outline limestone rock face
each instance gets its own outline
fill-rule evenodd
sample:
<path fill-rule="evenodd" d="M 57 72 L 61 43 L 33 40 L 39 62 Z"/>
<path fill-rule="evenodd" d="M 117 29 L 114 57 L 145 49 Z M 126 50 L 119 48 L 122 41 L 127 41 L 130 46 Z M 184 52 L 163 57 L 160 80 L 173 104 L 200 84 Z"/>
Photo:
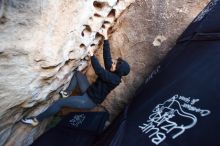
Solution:
<path fill-rule="evenodd" d="M 31 143 L 41 128 L 39 127 L 27 130 L 24 126 L 17 122 L 21 119 L 23 115 L 35 115 L 46 108 L 52 101 L 58 99 L 57 95 L 59 91 L 67 86 L 70 79 L 73 74 L 74 69 L 82 70 L 87 66 L 88 54 L 89 50 L 96 50 L 100 45 L 103 38 L 102 33 L 114 24 L 115 19 L 120 15 L 123 10 L 133 2 L 133 0 L 120 1 L 116 0 L 53 0 L 0 0 L 0 76 L 0 145 L 26 145 Z"/>
<path fill-rule="evenodd" d="M 136 89 L 144 80 L 153 68 L 166 54 L 174 44 L 175 40 L 202 9 L 207 4 L 208 0 L 181 0 L 183 1 L 169 0 L 133 0 L 31 0 L 0 0 L 0 145 L 8 145 L 23 146 L 28 145 L 44 131 L 46 125 L 46 121 L 35 128 L 28 127 L 18 122 L 24 115 L 36 115 L 45 109 L 55 100 L 59 98 L 58 92 L 68 86 L 68 83 L 73 74 L 73 69 L 82 70 L 87 67 L 86 73 L 91 81 L 95 79 L 94 73 L 89 62 L 88 51 L 93 49 L 102 63 L 102 51 L 101 46 L 103 38 L 102 33 L 108 30 L 111 35 L 110 42 L 113 58 L 121 57 L 128 61 L 131 66 L 131 70 L 130 74 L 122 79 L 122 83 L 110 94 L 103 104 L 112 114 L 113 118 L 120 110 L 132 97 Z"/>

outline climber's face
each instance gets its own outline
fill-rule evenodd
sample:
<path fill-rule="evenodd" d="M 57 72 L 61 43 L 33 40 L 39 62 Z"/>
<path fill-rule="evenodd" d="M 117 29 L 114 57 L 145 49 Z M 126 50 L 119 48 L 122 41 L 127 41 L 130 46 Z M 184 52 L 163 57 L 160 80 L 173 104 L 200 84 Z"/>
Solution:
<path fill-rule="evenodd" d="M 110 71 L 112 72 L 116 71 L 117 59 L 112 59 L 112 65 Z"/>
<path fill-rule="evenodd" d="M 117 59 L 112 59 L 112 65 L 110 71 L 112 72 L 116 71 L 117 67 L 117 66 L 121 64 L 121 58 L 120 57 Z"/>

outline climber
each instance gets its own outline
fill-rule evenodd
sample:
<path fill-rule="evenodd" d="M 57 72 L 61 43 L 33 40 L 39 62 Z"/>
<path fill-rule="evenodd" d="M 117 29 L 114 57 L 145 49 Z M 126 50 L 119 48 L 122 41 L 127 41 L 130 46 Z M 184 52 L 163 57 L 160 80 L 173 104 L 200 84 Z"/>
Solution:
<path fill-rule="evenodd" d="M 63 107 L 68 107 L 80 109 L 91 109 L 95 107 L 103 101 L 110 92 L 112 90 L 117 86 L 120 84 L 122 75 L 123 76 L 127 76 L 130 71 L 130 67 L 128 63 L 122 59 L 121 58 L 115 59 L 111 59 L 110 49 L 108 39 L 108 34 L 104 34 L 103 55 L 105 69 L 100 65 L 96 57 L 97 56 L 94 56 L 92 51 L 89 51 L 89 55 L 91 56 L 91 63 L 94 70 L 97 76 L 98 76 L 95 82 L 90 85 L 85 75 L 84 75 L 80 72 L 77 71 L 73 76 L 71 80 L 70 84 L 66 90 L 60 92 L 60 93 L 63 98 L 58 100 L 54 103 L 42 113 L 35 117 L 23 118 L 21 121 L 22 123 L 34 126 L 38 125 L 41 121 L 55 114 Z M 77 84 L 79 85 L 82 95 L 78 96 L 70 96 L 72 91 L 73 91 Z"/>

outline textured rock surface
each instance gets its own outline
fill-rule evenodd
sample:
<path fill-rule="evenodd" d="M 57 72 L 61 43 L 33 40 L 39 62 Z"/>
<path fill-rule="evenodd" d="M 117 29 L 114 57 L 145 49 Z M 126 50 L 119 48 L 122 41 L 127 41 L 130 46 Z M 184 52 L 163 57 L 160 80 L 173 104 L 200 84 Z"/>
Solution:
<path fill-rule="evenodd" d="M 117 113 L 132 97 L 136 88 L 141 84 L 146 76 L 152 69 L 164 56 L 174 44 L 175 40 L 193 19 L 203 8 L 207 4 L 208 0 L 184 0 L 180 1 L 172 0 L 136 0 L 124 13 L 120 14 L 133 0 L 122 1 L 106 0 L 93 1 L 87 0 L 42 0 L 38 1 L 30 0 L 0 0 L 0 87 L 0 145 L 11 145 L 22 146 L 30 144 L 45 128 L 46 122 L 35 128 L 31 128 L 18 123 L 22 116 L 29 114 L 34 115 L 45 109 L 50 103 L 59 98 L 57 94 L 61 89 L 66 87 L 74 69 L 79 66 L 79 71 L 87 66 L 88 60 L 87 54 L 90 49 L 96 50 L 100 46 L 101 34 L 104 30 L 110 27 L 109 31 L 113 33 L 110 39 L 113 57 L 124 57 L 131 65 L 132 72 L 122 80 L 122 84 L 111 93 L 103 104 L 111 112 L 113 118 Z M 93 70 L 90 66 L 86 73 L 91 81 L 95 79 Z M 102 60 L 102 49 L 98 49 L 95 54 Z M 116 23 L 112 29 L 111 27 L 115 22 L 116 18 L 118 18 Z"/>
<path fill-rule="evenodd" d="M 32 129 L 28 129 L 16 123 L 21 119 L 23 115 L 29 114 L 34 115 L 45 109 L 52 101 L 58 99 L 57 93 L 66 86 L 72 75 L 72 72 L 77 66 L 79 71 L 87 66 L 87 54 L 90 49 L 95 50 L 99 45 L 102 38 L 101 33 L 113 24 L 115 20 L 120 14 L 133 0 L 120 1 L 114 0 L 93 1 L 91 0 L 42 0 L 38 1 L 32 0 L 1 0 L 0 7 L 0 33 L 0 93 L 0 146 L 4 143 L 7 145 L 26 145 L 32 141 L 37 134 L 36 131 L 40 131 L 40 127 Z M 22 133 L 24 128 L 26 132 Z"/>

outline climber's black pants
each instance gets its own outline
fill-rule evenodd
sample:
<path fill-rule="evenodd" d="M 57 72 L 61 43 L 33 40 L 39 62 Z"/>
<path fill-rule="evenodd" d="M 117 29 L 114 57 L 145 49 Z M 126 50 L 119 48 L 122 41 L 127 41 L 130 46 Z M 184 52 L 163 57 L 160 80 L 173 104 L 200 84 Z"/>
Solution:
<path fill-rule="evenodd" d="M 81 93 L 83 93 L 83 95 L 79 96 L 72 96 L 65 98 L 59 100 L 55 102 L 45 111 L 37 116 L 37 120 L 41 121 L 55 114 L 63 107 L 68 107 L 80 109 L 91 109 L 95 107 L 96 105 L 90 98 L 85 91 L 88 89 L 89 85 L 89 83 L 85 75 L 84 75 L 80 72 L 76 72 L 73 76 L 69 85 L 67 89 L 66 90 L 69 96 L 75 88 L 77 84 L 78 83 Z"/>

